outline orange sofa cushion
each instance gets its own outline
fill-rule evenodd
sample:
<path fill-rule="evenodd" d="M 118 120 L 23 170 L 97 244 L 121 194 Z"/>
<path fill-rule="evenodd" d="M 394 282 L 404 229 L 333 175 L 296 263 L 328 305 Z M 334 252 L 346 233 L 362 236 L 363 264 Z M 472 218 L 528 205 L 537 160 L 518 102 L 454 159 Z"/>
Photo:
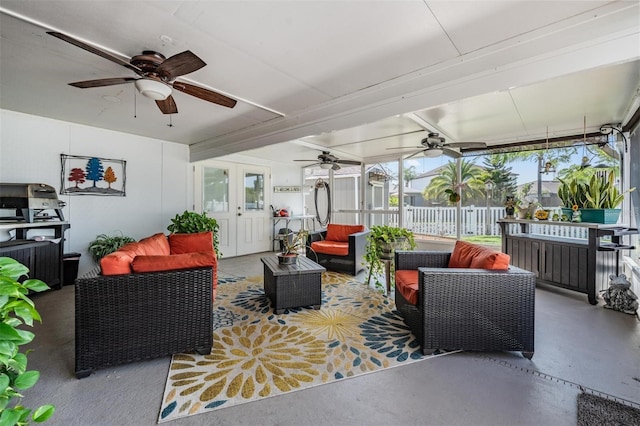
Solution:
<path fill-rule="evenodd" d="M 188 234 L 184 233 L 175 233 L 169 235 L 170 254 L 175 255 L 173 254 L 193 253 L 198 252 L 213 251 L 213 235 L 211 231 L 206 232 Z"/>
<path fill-rule="evenodd" d="M 418 284 L 418 270 L 397 270 L 395 273 L 395 289 L 410 303 L 414 305 L 418 304 L 419 285 Z"/>
<path fill-rule="evenodd" d="M 507 270 L 509 266 L 510 255 L 485 247 L 461 241 L 457 241 L 449 261 L 448 267 L 453 268 L 472 268 L 498 270 Z"/>
<path fill-rule="evenodd" d="M 316 241 L 311 243 L 311 247 L 316 253 L 320 253 L 324 254 L 342 256 L 347 256 L 349 252 L 348 242 L 342 242 L 323 240 L 325 241 Z"/>
<path fill-rule="evenodd" d="M 100 259 L 100 266 L 102 275 L 111 275 L 128 274 L 132 273 L 131 264 L 136 255 L 134 250 L 124 250 L 122 248 L 117 251 L 109 254 Z"/>
<path fill-rule="evenodd" d="M 164 271 L 185 269 L 203 267 L 212 267 L 216 266 L 216 259 L 214 251 L 205 251 L 207 252 L 188 253 L 172 255 L 144 255 L 136 256 L 131 264 L 132 268 L 135 273 Z"/>
<path fill-rule="evenodd" d="M 332 224 L 328 224 L 327 229 L 325 240 L 329 241 L 348 242 L 349 235 L 359 232 L 364 231 L 364 225 L 348 225 Z"/>
<path fill-rule="evenodd" d="M 158 233 L 143 239 L 137 242 L 138 246 L 136 253 L 140 255 L 170 255 L 170 250 L 169 243 L 167 237 L 162 233 Z"/>

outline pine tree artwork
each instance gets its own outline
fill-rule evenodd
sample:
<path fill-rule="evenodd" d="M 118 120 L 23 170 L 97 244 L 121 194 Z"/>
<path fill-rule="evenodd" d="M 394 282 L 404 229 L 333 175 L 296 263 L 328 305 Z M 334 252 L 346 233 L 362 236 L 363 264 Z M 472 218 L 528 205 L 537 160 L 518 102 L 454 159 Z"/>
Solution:
<path fill-rule="evenodd" d="M 113 159 L 101 158 L 93 156 L 76 156 L 61 154 L 62 171 L 61 176 L 61 187 L 60 194 L 79 195 L 122 196 L 126 196 L 125 190 L 126 172 L 126 161 Z"/>
<path fill-rule="evenodd" d="M 108 183 L 109 187 L 110 188 L 111 188 L 111 184 L 116 182 L 117 178 L 113 169 L 110 165 L 106 170 L 104 176 L 103 180 Z"/>
<path fill-rule="evenodd" d="M 97 182 L 103 179 L 104 173 L 104 169 L 101 161 L 99 158 L 93 157 L 87 162 L 86 169 L 86 178 L 93 181 L 93 185 L 95 188 Z"/>
<path fill-rule="evenodd" d="M 72 182 L 75 182 L 75 188 L 78 188 L 78 184 L 81 184 L 85 182 L 85 172 L 80 168 L 75 167 L 77 168 L 72 168 L 69 176 L 68 180 Z"/>

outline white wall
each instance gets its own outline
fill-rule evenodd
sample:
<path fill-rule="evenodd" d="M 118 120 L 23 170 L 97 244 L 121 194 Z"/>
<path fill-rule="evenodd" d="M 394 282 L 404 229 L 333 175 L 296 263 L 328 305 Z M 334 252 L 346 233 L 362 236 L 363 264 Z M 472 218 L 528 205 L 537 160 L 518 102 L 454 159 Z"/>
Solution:
<path fill-rule="evenodd" d="M 79 195 L 59 195 L 60 199 L 68 204 L 64 209 L 65 220 L 72 225 L 66 233 L 65 252 L 81 252 L 80 275 L 92 268 L 94 264 L 86 249 L 89 242 L 102 233 L 111 235 L 118 232 L 139 239 L 160 232 L 167 233 L 166 228 L 175 214 L 191 209 L 193 204 L 193 182 L 188 146 L 184 145 L 34 116 L 0 109 L 0 182 L 46 183 L 60 191 L 61 163 L 60 154 L 101 157 L 126 161 L 126 197 Z"/>

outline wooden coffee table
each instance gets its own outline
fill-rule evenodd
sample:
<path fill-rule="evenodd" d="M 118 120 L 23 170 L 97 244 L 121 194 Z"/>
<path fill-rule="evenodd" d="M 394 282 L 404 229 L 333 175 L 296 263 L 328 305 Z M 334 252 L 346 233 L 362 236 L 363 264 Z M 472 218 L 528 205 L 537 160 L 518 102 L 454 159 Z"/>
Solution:
<path fill-rule="evenodd" d="M 279 264 L 277 256 L 261 257 L 264 268 L 264 292 L 271 301 L 276 314 L 281 314 L 288 308 L 311 306 L 315 309 L 320 309 L 322 301 L 321 288 L 321 274 L 327 269 L 303 256 L 299 256 L 296 264 L 288 265 Z"/>

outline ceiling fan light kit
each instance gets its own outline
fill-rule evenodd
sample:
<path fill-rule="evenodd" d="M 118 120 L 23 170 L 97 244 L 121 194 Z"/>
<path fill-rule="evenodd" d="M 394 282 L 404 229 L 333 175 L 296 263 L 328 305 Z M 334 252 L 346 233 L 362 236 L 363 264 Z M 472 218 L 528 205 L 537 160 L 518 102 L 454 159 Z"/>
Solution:
<path fill-rule="evenodd" d="M 426 157 L 432 158 L 434 157 L 438 157 L 443 154 L 444 151 L 441 149 L 437 148 L 433 148 L 431 149 L 427 149 L 423 151 L 423 155 Z"/>
<path fill-rule="evenodd" d="M 332 168 L 332 163 L 321 163 L 320 162 L 319 167 L 323 169 L 327 169 L 327 170 Z"/>
<path fill-rule="evenodd" d="M 154 80 L 146 79 L 137 79 L 134 84 L 137 90 L 144 96 L 151 99 L 156 100 L 164 100 L 171 95 L 171 88 L 164 84 L 160 82 Z"/>

